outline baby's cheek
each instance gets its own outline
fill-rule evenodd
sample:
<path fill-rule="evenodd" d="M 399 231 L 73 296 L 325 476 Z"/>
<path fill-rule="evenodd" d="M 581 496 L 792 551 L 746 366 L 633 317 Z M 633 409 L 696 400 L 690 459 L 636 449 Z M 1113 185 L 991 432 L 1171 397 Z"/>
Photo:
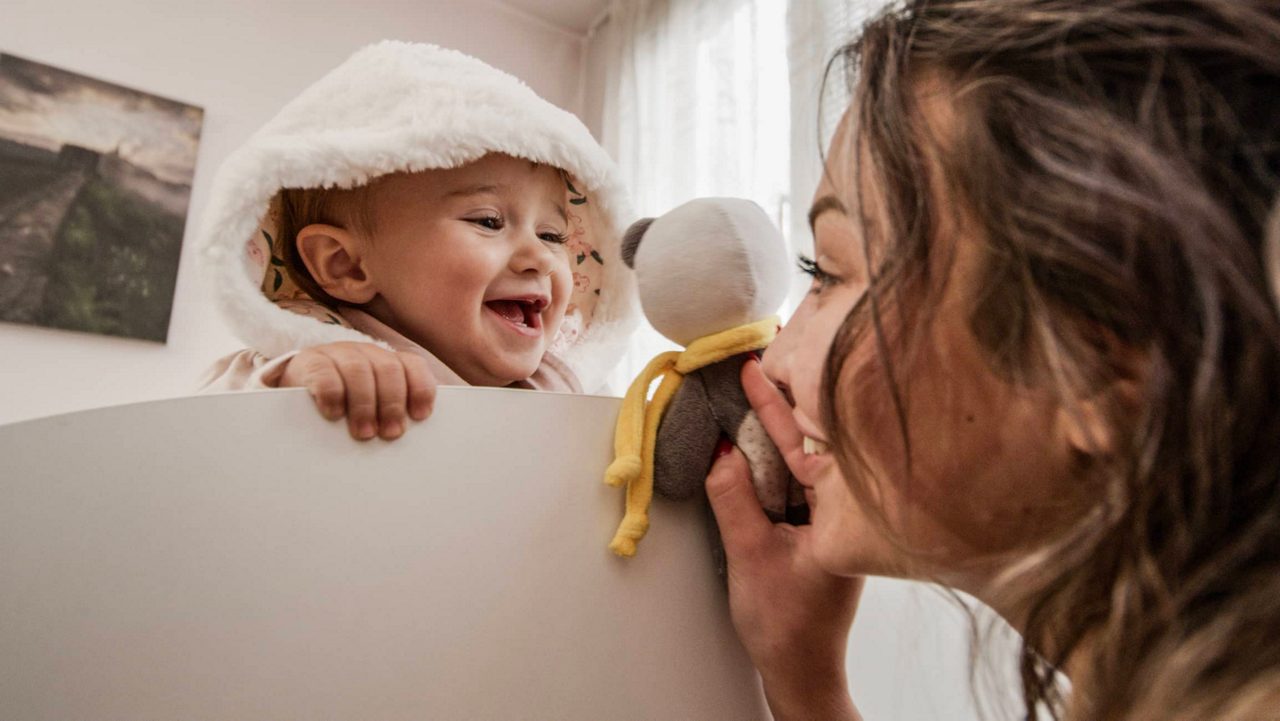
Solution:
<path fill-rule="evenodd" d="M 574 288 L 574 276 L 567 257 L 561 257 L 551 274 L 552 291 L 552 304 L 561 311 L 569 304 Z"/>

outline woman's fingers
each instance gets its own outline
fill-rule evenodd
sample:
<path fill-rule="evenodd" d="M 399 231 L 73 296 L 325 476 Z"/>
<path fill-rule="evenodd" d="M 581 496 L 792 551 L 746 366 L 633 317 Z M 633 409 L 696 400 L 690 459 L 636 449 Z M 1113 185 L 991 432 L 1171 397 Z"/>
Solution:
<path fill-rule="evenodd" d="M 705 488 L 725 546 L 727 556 L 732 559 L 755 553 L 768 539 L 773 527 L 762 509 L 751 480 L 749 467 L 744 455 L 736 448 L 716 460 L 706 480 Z"/>
<path fill-rule="evenodd" d="M 831 575 L 816 561 L 813 528 L 770 523 L 756 498 L 745 458 L 737 449 L 715 461 L 705 487 L 723 539 L 728 565 L 729 606 L 734 625 L 745 649 L 763 677 L 772 702 L 785 707 L 812 708 L 851 704 L 844 681 L 845 649 L 862 582 Z M 812 718 L 820 716 L 805 712 L 787 717 Z M 791 691 L 799 691 L 798 705 L 792 704 Z M 828 699 L 814 707 L 816 693 Z"/>
<path fill-rule="evenodd" d="M 741 378 L 747 398 L 765 429 L 776 445 L 794 476 L 801 478 L 804 465 L 803 436 L 795 422 L 791 406 L 764 373 L 758 361 L 751 360 L 745 363 L 741 372 Z"/>

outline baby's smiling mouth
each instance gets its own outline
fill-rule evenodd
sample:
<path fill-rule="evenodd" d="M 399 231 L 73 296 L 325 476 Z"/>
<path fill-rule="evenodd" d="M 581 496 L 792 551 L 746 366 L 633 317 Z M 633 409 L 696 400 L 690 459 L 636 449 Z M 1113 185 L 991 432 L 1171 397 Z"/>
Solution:
<path fill-rule="evenodd" d="M 491 300 L 483 302 L 487 308 L 516 329 L 527 335 L 534 335 L 539 334 L 543 326 L 541 313 L 550 304 L 546 298 L 539 296 L 526 296 Z"/>

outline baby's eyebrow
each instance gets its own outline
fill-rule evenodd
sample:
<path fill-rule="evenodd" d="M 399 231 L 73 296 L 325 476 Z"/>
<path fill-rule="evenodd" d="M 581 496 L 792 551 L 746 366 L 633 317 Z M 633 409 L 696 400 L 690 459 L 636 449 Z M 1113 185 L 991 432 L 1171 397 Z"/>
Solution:
<path fill-rule="evenodd" d="M 450 191 L 444 196 L 447 198 L 466 197 L 483 194 L 498 194 L 502 187 L 494 184 L 485 184 L 481 185 L 468 186 Z"/>
<path fill-rule="evenodd" d="M 497 195 L 506 188 L 506 186 L 495 184 L 481 184 L 461 188 L 450 191 L 445 194 L 445 199 L 462 198 L 478 195 L 487 194 Z M 561 204 L 557 203 L 552 203 L 552 205 L 562 221 L 568 222 L 567 212 Z"/>

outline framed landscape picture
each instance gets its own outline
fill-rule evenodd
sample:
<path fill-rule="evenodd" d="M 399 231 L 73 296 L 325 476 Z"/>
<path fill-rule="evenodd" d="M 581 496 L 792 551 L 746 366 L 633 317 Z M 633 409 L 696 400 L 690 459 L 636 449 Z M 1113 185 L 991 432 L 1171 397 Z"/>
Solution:
<path fill-rule="evenodd" d="M 203 115 L 201 108 L 0 52 L 0 321 L 159 341 L 166 340 Z"/>

